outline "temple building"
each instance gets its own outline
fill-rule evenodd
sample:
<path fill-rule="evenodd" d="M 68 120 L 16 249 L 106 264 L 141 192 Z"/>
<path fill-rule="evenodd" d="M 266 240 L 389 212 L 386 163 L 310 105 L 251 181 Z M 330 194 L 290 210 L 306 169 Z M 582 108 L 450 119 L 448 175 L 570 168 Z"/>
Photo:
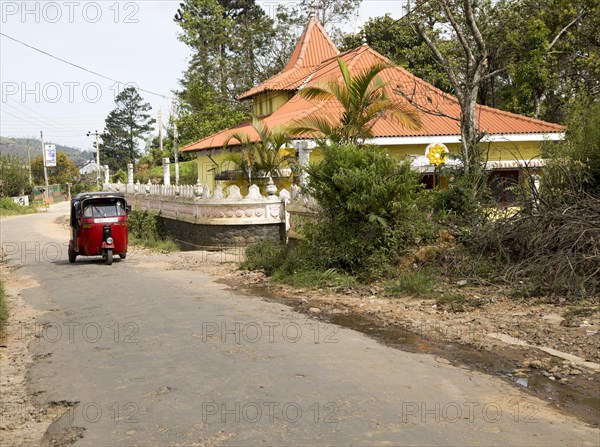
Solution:
<path fill-rule="evenodd" d="M 419 130 L 407 129 L 391 118 L 381 118 L 372 127 L 374 138 L 368 142 L 383 147 L 400 160 L 410 156 L 414 166 L 424 172 L 424 183 L 431 183 L 433 167 L 426 156 L 430 148 L 440 146 L 452 153 L 459 154 L 461 145 L 460 108 L 457 99 L 401 68 L 365 44 L 341 54 L 316 18 L 311 18 L 284 69 L 279 73 L 241 95 L 238 100 L 253 101 L 253 115 L 260 118 L 270 129 L 288 125 L 294 121 L 310 115 L 326 117 L 333 122 L 341 116 L 341 107 L 337 101 L 309 100 L 295 94 L 307 85 L 322 84 L 342 77 L 336 58 L 341 58 L 347 65 L 351 74 L 356 74 L 375 64 L 393 65 L 380 73 L 381 78 L 388 83 L 386 91 L 392 98 L 411 103 L 420 115 L 422 126 Z M 487 146 L 486 168 L 490 173 L 490 187 L 518 181 L 520 171 L 525 167 L 541 168 L 545 161 L 539 157 L 543 140 L 563 140 L 565 130 L 563 126 L 485 106 L 477 105 L 478 130 L 486 134 L 481 143 Z M 257 141 L 259 137 L 251 125 L 253 120 L 249 120 L 183 147 L 181 152 L 193 152 L 198 155 L 198 180 L 212 189 L 220 171 L 220 164 L 225 160 L 227 151 L 235 151 L 235 144 L 230 141 L 233 133 L 244 135 L 251 141 Z M 309 136 L 296 138 L 292 143 L 301 164 L 320 159 L 320 153 Z"/>

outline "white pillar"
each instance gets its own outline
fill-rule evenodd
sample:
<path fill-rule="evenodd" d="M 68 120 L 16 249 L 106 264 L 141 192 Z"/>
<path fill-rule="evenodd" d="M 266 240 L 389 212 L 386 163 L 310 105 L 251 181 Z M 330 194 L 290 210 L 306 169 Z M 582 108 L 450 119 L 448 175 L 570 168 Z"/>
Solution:
<path fill-rule="evenodd" d="M 132 163 L 128 163 L 127 165 L 128 175 L 128 184 L 133 185 L 134 181 L 133 165 Z"/>
<path fill-rule="evenodd" d="M 104 169 L 105 183 L 106 184 L 110 183 L 110 174 L 109 167 L 108 165 L 104 165 Z"/>
<path fill-rule="evenodd" d="M 170 161 L 168 157 L 164 158 L 163 159 L 163 181 L 164 185 L 170 185 Z"/>
<path fill-rule="evenodd" d="M 310 158 L 310 154 L 315 147 L 315 143 L 310 140 L 293 140 L 292 144 L 298 153 L 298 157 L 299 163 L 302 169 L 301 178 L 301 185 L 305 186 L 307 182 L 307 175 L 304 169 L 309 166 Z"/>

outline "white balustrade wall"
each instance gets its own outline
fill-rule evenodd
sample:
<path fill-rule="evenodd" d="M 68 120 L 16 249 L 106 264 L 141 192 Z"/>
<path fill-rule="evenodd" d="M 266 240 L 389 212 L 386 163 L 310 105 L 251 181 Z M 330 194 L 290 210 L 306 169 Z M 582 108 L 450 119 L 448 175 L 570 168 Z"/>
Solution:
<path fill-rule="evenodd" d="M 241 193 L 239 187 L 234 185 L 223 189 L 218 185 L 213 192 L 206 185 L 169 185 L 141 184 L 138 180 L 136 184 L 104 183 L 104 191 L 122 192 L 126 194 L 129 204 L 138 209 L 153 210 L 160 213 L 163 217 L 197 224 L 216 225 L 252 225 L 286 223 L 287 219 L 286 206 L 290 199 L 290 194 L 287 190 L 283 190 L 276 194 L 277 188 L 271 183 L 267 186 L 268 196 L 263 196 L 260 192 L 259 187 L 255 185 L 250 186 L 249 192 L 245 197 Z"/>

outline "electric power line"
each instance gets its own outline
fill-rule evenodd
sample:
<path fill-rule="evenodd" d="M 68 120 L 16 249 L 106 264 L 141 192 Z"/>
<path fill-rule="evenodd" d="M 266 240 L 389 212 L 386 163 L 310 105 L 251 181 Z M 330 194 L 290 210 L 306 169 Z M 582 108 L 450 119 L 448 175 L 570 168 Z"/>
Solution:
<path fill-rule="evenodd" d="M 1 35 L 22 45 L 64 63 L 72 66 L 79 69 L 103 78 L 120 84 L 128 84 L 105 75 L 99 73 L 76 64 L 65 60 L 59 57 L 40 49 L 19 40 L 4 33 L 0 32 L 0 36 Z M 140 88 L 138 90 L 146 93 L 161 97 L 165 99 L 172 99 L 172 97 L 164 95 Z"/>
<path fill-rule="evenodd" d="M 15 104 L 28 110 L 34 113 L 41 118 L 35 117 L 19 109 L 8 103 L 5 103 L 4 106 L 8 107 L 19 113 L 23 114 L 28 118 L 34 119 L 47 126 L 57 127 L 61 128 L 70 132 L 78 132 L 80 131 L 63 123 L 56 121 L 41 114 L 28 107 L 21 103 L 16 102 L 14 99 L 9 97 L 8 99 L 10 99 L 15 102 Z"/>

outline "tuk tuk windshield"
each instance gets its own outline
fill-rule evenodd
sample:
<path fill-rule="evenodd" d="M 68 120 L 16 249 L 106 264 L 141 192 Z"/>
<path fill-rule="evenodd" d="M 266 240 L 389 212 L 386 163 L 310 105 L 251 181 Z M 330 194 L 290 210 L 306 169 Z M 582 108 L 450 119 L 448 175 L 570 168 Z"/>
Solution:
<path fill-rule="evenodd" d="M 105 217 L 126 216 L 126 211 L 123 203 L 121 200 L 113 199 L 107 199 L 100 201 L 86 201 L 84 204 L 83 217 Z"/>

